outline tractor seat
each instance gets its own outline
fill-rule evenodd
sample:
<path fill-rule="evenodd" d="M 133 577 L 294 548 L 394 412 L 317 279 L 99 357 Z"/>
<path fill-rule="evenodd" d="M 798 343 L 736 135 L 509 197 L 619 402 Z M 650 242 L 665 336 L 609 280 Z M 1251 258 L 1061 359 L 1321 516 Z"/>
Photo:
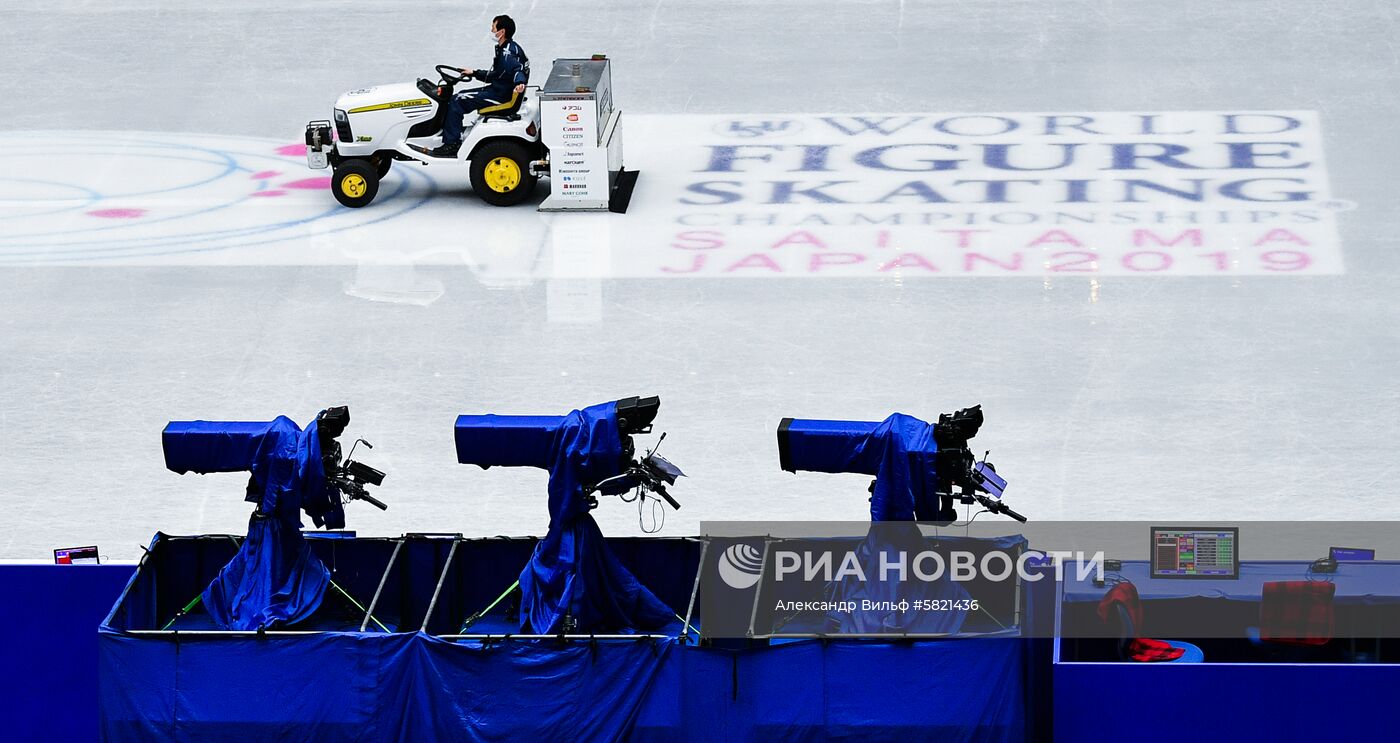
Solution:
<path fill-rule="evenodd" d="M 481 120 L 494 119 L 509 121 L 518 121 L 520 117 L 519 111 L 527 97 L 524 93 L 517 93 L 513 91 L 509 101 L 479 109 L 478 113 Z"/>

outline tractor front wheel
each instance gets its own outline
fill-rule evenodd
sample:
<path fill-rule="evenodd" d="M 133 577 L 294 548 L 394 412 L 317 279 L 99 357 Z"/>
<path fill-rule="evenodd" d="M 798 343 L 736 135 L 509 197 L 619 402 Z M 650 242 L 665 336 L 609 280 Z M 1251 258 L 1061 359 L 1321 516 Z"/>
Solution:
<path fill-rule="evenodd" d="M 341 162 L 333 172 L 331 188 L 337 201 L 346 207 L 357 208 L 368 205 L 376 196 L 379 184 L 379 175 L 375 166 L 364 159 L 348 159 Z"/>

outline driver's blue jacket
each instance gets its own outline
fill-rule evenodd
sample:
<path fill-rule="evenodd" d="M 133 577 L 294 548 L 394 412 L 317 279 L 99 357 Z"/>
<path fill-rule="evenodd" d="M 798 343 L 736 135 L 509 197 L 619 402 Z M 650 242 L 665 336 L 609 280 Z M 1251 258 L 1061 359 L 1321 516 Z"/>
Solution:
<path fill-rule="evenodd" d="M 472 76 L 488 85 L 484 90 L 486 97 L 502 102 L 509 100 L 516 85 L 528 83 L 528 69 L 529 61 L 521 47 L 512 39 L 496 46 L 493 62 L 489 71 L 476 70 Z"/>

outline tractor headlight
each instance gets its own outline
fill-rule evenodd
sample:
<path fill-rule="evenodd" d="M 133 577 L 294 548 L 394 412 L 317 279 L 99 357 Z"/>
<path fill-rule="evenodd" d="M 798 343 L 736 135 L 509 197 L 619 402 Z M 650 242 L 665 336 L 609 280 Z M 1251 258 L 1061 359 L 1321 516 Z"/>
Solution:
<path fill-rule="evenodd" d="M 338 137 L 341 142 L 353 142 L 353 134 L 348 121 L 348 116 L 346 112 L 337 108 L 334 112 L 334 116 Z"/>

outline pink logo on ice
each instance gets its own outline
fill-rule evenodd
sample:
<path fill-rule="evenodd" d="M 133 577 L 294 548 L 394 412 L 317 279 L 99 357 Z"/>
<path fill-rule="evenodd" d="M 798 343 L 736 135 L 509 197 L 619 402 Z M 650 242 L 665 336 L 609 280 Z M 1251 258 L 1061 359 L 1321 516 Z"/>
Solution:
<path fill-rule="evenodd" d="M 130 219 L 139 218 L 145 215 L 147 210 L 136 208 L 109 208 L 90 211 L 87 214 L 94 217 L 110 219 Z"/>
<path fill-rule="evenodd" d="M 326 189 L 330 188 L 331 179 L 328 177 L 314 177 L 293 181 L 285 184 L 281 184 L 281 188 L 293 189 L 314 190 Z"/>

